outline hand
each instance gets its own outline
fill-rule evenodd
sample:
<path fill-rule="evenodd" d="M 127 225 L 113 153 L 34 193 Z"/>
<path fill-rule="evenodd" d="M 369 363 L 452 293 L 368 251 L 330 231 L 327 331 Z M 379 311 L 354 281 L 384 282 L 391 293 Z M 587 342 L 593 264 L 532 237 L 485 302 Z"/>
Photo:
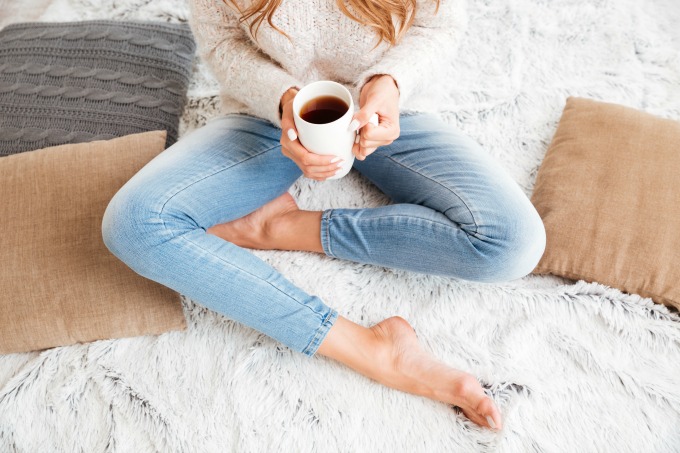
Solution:
<path fill-rule="evenodd" d="M 313 179 L 319 181 L 323 181 L 328 178 L 335 175 L 340 168 L 343 161 L 336 156 L 328 155 L 321 155 L 310 152 L 297 140 L 297 133 L 294 122 L 293 107 L 293 99 L 298 90 L 291 87 L 282 97 L 281 102 L 282 113 L 281 122 L 282 133 L 280 141 L 283 155 L 293 160 L 307 178 Z"/>
<path fill-rule="evenodd" d="M 351 129 L 360 131 L 352 151 L 358 160 L 363 160 L 380 146 L 388 145 L 398 138 L 400 133 L 399 122 L 399 92 L 396 82 L 391 76 L 382 74 L 374 76 L 362 87 L 360 95 L 360 110 L 355 114 L 353 122 L 349 125 Z M 369 123 L 369 119 L 376 112 L 379 119 L 378 127 Z"/>

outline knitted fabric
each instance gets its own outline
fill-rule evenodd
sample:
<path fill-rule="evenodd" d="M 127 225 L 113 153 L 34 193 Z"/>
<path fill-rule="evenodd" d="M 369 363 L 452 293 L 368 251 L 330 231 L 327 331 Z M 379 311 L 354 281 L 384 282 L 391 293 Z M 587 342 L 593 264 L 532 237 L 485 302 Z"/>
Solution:
<path fill-rule="evenodd" d="M 402 111 L 411 110 L 412 103 L 418 95 L 418 87 L 435 77 L 457 47 L 467 25 L 465 0 L 442 0 L 437 13 L 435 0 L 419 0 L 413 25 L 399 44 L 392 46 L 382 41 L 376 48 L 377 34 L 371 27 L 362 25 L 343 14 L 338 8 L 335 0 L 283 1 L 273 16 L 273 23 L 289 36 L 290 40 L 264 21 L 254 39 L 249 31 L 249 22 L 238 23 L 239 14 L 222 0 L 190 0 L 191 10 L 190 24 L 198 42 L 200 55 L 209 65 L 220 83 L 222 107 L 223 111 L 236 111 L 267 119 L 279 127 L 278 107 L 281 96 L 289 87 L 299 87 L 316 80 L 332 80 L 346 85 L 358 106 L 360 89 L 369 77 L 375 74 L 389 74 L 395 79 L 400 91 L 400 107 Z M 250 0 L 240 0 L 238 5 L 244 10 Z"/>
<path fill-rule="evenodd" d="M 0 156 L 67 143 L 74 143 L 105 139 L 152 130 L 168 130 L 167 146 L 176 141 L 179 118 L 184 107 L 195 47 L 189 26 L 150 22 L 124 22 L 100 20 L 79 22 L 13 24 L 0 31 Z"/>

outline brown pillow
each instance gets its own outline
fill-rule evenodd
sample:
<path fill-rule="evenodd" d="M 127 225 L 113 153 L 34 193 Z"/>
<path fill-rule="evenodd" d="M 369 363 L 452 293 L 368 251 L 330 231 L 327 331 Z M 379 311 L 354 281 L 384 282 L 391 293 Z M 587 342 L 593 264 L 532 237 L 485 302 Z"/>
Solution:
<path fill-rule="evenodd" d="M 549 273 L 569 278 L 597 282 L 628 292 L 651 298 L 656 302 L 680 308 L 680 185 L 680 122 L 660 118 L 626 107 L 579 98 L 569 97 L 555 136 L 538 173 L 532 201 L 544 221 L 547 237 L 546 251 L 533 272 L 541 274 Z"/>
<path fill-rule="evenodd" d="M 166 131 L 155 131 L 126 136 L 112 140 L 54 147 L 13 155 L 0 159 L 0 294 L 0 353 L 21 352 L 102 339 L 160 333 L 172 329 L 184 329 L 186 325 L 178 295 L 169 289 L 136 274 L 109 252 L 102 240 L 101 223 L 106 206 L 118 189 L 152 158 L 165 148 Z"/>

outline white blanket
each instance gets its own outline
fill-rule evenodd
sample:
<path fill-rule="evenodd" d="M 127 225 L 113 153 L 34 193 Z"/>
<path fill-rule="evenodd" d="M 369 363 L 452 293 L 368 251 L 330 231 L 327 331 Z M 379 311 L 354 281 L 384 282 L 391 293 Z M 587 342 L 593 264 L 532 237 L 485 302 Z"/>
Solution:
<path fill-rule="evenodd" d="M 491 388 L 504 416 L 505 430 L 497 434 L 475 426 L 447 405 L 383 387 L 328 359 L 296 354 L 265 336 L 184 299 L 188 331 L 56 348 L 44 352 L 0 356 L 0 451 L 133 451 L 271 451 L 502 452 L 559 451 L 664 452 L 680 450 L 680 316 L 651 301 L 597 284 L 534 276 L 503 284 L 478 284 L 357 264 L 301 252 L 260 252 L 256 253 L 310 293 L 317 294 L 346 317 L 367 326 L 395 314 L 410 320 L 427 347 L 446 362 L 473 373 Z M 490 151 L 530 195 L 537 170 L 553 135 L 568 94 L 629 105 L 668 118 L 680 119 L 680 41 L 675 27 L 680 17 L 678 0 L 474 0 L 470 2 L 470 29 L 448 72 L 429 88 L 433 102 L 421 108 L 438 110 L 445 121 L 469 134 Z M 181 0 L 55 0 L 42 19 L 52 21 L 104 18 L 186 21 L 187 7 Z M 388 200 L 356 174 L 336 182 L 298 181 L 291 191 L 303 208 L 377 206 Z M 199 63 L 189 94 L 190 100 L 181 122 L 184 133 L 217 114 L 217 84 Z"/>

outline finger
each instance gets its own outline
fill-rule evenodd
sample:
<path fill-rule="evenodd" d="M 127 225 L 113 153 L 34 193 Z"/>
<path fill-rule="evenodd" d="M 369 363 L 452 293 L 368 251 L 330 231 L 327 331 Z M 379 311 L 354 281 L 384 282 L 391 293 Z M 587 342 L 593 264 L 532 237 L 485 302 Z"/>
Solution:
<path fill-rule="evenodd" d="M 324 180 L 337 174 L 339 170 L 334 170 L 329 172 L 311 173 L 307 173 L 306 176 L 311 179 L 320 180 Z"/>
<path fill-rule="evenodd" d="M 399 137 L 400 132 L 398 123 L 393 122 L 386 117 L 383 117 L 383 121 L 377 127 L 371 123 L 366 124 L 361 130 L 362 139 L 377 141 L 392 141 Z"/>
<path fill-rule="evenodd" d="M 296 130 L 294 127 L 283 127 L 280 142 L 281 144 L 286 146 L 293 142 L 295 142 L 298 138 Z"/>
<path fill-rule="evenodd" d="M 288 129 L 292 129 L 297 132 L 296 129 L 292 107 L 292 101 L 284 105 L 281 120 L 281 124 L 280 126 L 283 133 L 287 133 Z"/>
<path fill-rule="evenodd" d="M 288 149 L 293 154 L 295 159 L 301 164 L 305 166 L 323 166 L 338 162 L 340 158 L 333 155 L 322 155 L 309 152 L 299 141 L 294 141 L 288 142 Z"/>
<path fill-rule="evenodd" d="M 353 152 L 357 160 L 363 161 L 366 157 L 363 153 L 361 148 L 359 144 L 355 144 L 353 150 Z"/>
<path fill-rule="evenodd" d="M 364 158 L 373 153 L 377 148 L 375 147 L 370 148 L 372 147 L 367 148 L 361 147 L 360 149 L 360 153 Z"/>
<path fill-rule="evenodd" d="M 388 145 L 392 143 L 392 141 L 382 140 L 378 141 L 374 140 L 366 140 L 362 139 L 359 141 L 359 145 L 363 148 L 376 148 L 380 146 L 384 146 Z"/>
<path fill-rule="evenodd" d="M 288 128 L 286 132 L 286 134 L 290 142 L 297 140 L 297 134 L 294 128 Z"/>
<path fill-rule="evenodd" d="M 376 118 L 373 116 L 377 114 L 377 107 L 367 102 L 354 116 L 352 121 L 350 122 L 349 129 L 351 131 L 355 131 L 360 129 L 367 125 L 372 118 L 373 118 L 375 122 Z"/>
<path fill-rule="evenodd" d="M 356 157 L 358 158 L 360 154 L 360 145 L 357 143 L 355 143 L 352 148 L 352 154 Z"/>
<path fill-rule="evenodd" d="M 282 121 L 282 131 L 281 136 L 279 141 L 281 145 L 281 151 L 283 155 L 289 158 L 293 159 L 293 154 L 290 150 L 291 142 L 297 140 L 297 135 L 296 131 L 294 127 L 289 125 L 291 123 L 286 121 Z"/>
<path fill-rule="evenodd" d="M 313 174 L 320 173 L 335 172 L 341 168 L 343 161 L 339 161 L 330 165 L 324 166 L 307 166 L 305 169 L 307 173 Z"/>

